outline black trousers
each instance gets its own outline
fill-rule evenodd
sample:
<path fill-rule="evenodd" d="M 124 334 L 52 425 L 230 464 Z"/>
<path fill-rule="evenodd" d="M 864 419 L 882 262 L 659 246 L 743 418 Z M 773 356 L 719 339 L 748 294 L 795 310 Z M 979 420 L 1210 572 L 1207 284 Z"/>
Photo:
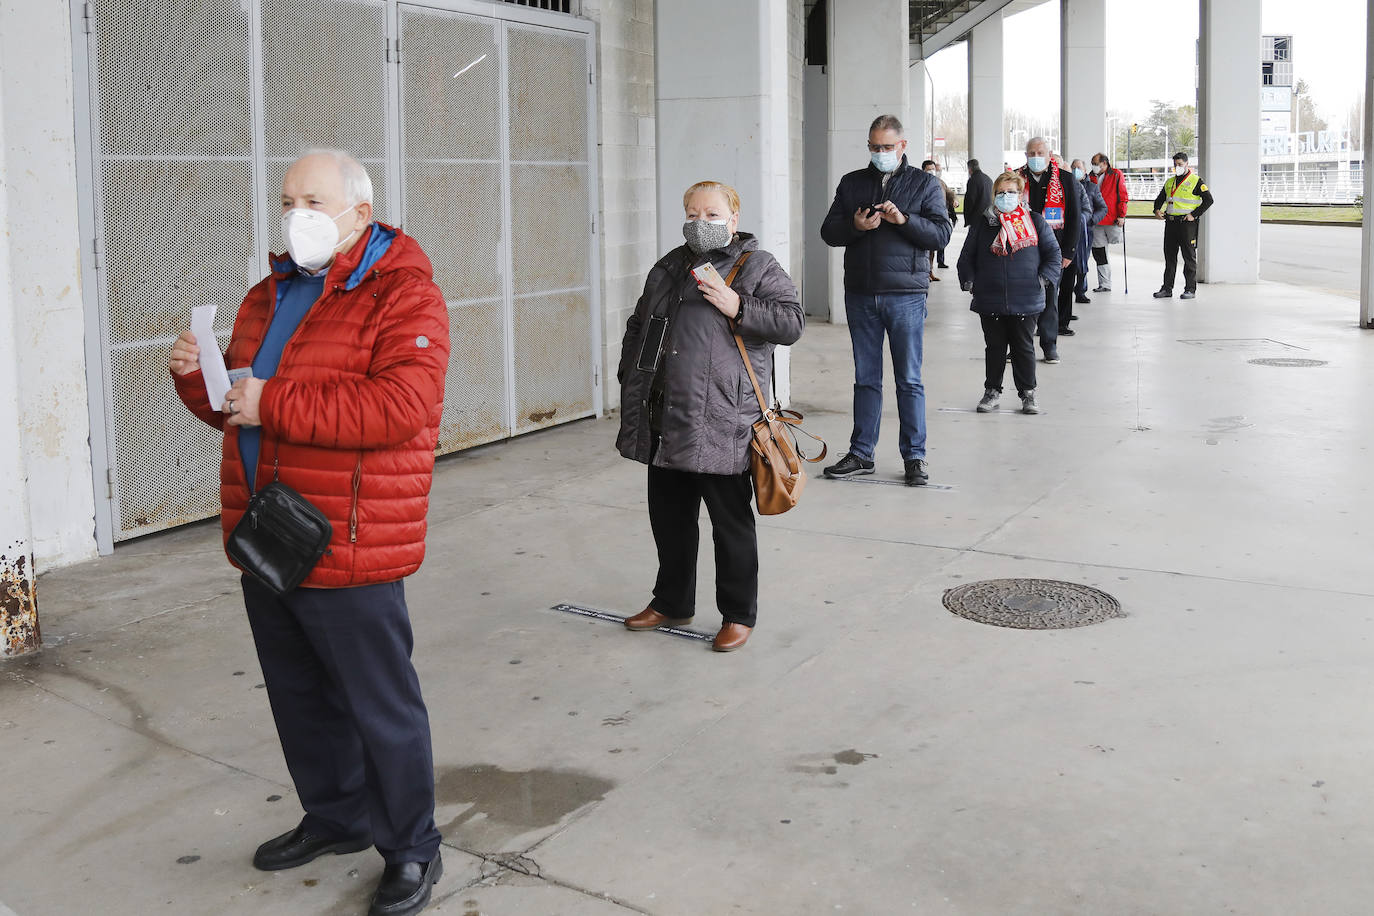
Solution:
<path fill-rule="evenodd" d="M 1164 255 L 1165 263 L 1162 289 L 1172 291 L 1174 285 L 1178 256 L 1181 250 L 1184 264 L 1183 269 L 1185 291 L 1196 291 L 1196 255 L 1198 224 L 1197 220 L 1189 221 L 1180 218 L 1168 217 L 1164 230 Z"/>
<path fill-rule="evenodd" d="M 1018 396 L 1036 388 L 1036 369 L 1033 339 L 1037 321 L 1037 314 L 1025 315 L 980 315 L 985 342 L 985 388 L 1001 392 L 1007 357 L 1010 348 L 1013 376 Z"/>
<path fill-rule="evenodd" d="M 1057 340 L 1059 327 L 1058 310 L 1058 285 L 1052 285 L 1045 288 L 1045 307 L 1037 319 L 1037 331 L 1041 339 L 1042 350 L 1047 356 L 1053 353 L 1057 353 Z"/>
<path fill-rule="evenodd" d="M 1076 263 L 1062 269 L 1057 302 L 1058 312 L 1057 317 L 1059 331 L 1068 330 L 1072 319 L 1075 289 L 1077 282 L 1078 272 Z"/>
<path fill-rule="evenodd" d="M 716 570 L 716 604 L 725 622 L 736 622 L 753 628 L 757 615 L 758 577 L 758 554 L 750 475 L 711 475 L 663 469 L 650 465 L 648 471 L 648 503 L 651 527 L 657 549 L 659 568 L 653 592 L 652 608 L 671 618 L 687 618 L 695 615 L 700 506 L 704 501 L 711 520 Z"/>
<path fill-rule="evenodd" d="M 247 575 L 241 577 L 245 603 L 282 749 L 305 815 L 304 824 L 314 834 L 338 837 L 370 837 L 388 864 L 433 860 L 441 837 L 434 823 L 434 780 L 430 726 L 411 656 L 413 638 L 401 581 L 360 587 L 332 589 L 300 588 L 281 598 Z"/>

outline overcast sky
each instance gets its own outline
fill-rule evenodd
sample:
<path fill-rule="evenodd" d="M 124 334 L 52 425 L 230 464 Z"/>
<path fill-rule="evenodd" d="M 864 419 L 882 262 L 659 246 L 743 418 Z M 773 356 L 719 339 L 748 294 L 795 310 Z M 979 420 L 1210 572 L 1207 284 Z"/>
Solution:
<path fill-rule="evenodd" d="M 1137 118 L 1147 115 L 1152 98 L 1179 104 L 1195 102 L 1194 48 L 1198 30 L 1198 0 L 1107 0 L 1107 109 L 1124 111 Z M 1263 34 L 1292 34 L 1295 75 L 1308 82 L 1319 113 L 1332 123 L 1344 123 L 1349 106 L 1356 101 L 1364 78 L 1366 0 L 1263 0 L 1262 25 Z M 1007 18 L 1004 30 L 1005 58 L 1004 105 L 1034 114 L 1053 115 L 1059 106 L 1057 79 L 1046 86 L 1017 75 L 1039 71 L 1058 72 L 1059 2 L 1047 2 L 1031 10 Z M 928 68 L 940 96 L 965 93 L 967 82 L 966 43 L 959 43 L 932 57 Z M 1259 47 L 1255 48 L 1255 72 L 1257 80 Z"/>

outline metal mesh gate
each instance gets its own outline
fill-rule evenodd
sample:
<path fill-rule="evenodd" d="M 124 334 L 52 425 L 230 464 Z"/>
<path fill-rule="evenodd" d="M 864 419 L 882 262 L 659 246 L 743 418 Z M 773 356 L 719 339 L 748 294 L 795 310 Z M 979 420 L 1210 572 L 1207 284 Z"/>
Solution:
<path fill-rule="evenodd" d="M 88 50 L 93 208 L 87 229 L 99 257 L 94 312 L 104 344 L 103 378 L 110 478 L 109 524 L 115 541 L 218 513 L 219 436 L 183 410 L 165 369 L 167 351 L 195 304 L 219 304 L 218 331 L 224 343 L 243 293 L 266 271 L 268 250 L 281 251 L 278 193 L 285 168 L 306 147 L 347 148 L 372 174 L 376 218 L 399 223 L 426 248 L 450 308 L 453 344 L 439 452 L 449 452 L 597 412 L 595 278 L 591 225 L 594 164 L 590 134 L 589 27 L 577 19 L 462 0 L 176 0 L 94 0 Z"/>

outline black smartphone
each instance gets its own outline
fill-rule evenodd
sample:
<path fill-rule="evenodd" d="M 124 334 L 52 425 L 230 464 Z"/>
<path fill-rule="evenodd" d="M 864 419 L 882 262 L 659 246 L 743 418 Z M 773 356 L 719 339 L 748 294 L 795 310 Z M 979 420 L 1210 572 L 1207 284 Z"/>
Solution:
<path fill-rule="evenodd" d="M 644 371 L 656 371 L 661 354 L 669 322 L 665 316 L 651 316 L 648 321 L 642 346 L 638 357 L 637 368 Z"/>
<path fill-rule="evenodd" d="M 868 206 L 866 216 L 870 217 L 876 213 L 881 211 L 881 203 L 877 204 L 871 204 Z"/>

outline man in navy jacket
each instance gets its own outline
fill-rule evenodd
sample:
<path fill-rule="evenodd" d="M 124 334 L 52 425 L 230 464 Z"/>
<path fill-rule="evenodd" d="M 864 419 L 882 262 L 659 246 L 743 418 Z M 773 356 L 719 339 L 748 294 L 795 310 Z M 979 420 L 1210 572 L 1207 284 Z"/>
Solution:
<path fill-rule="evenodd" d="M 823 470 L 827 477 L 847 477 L 873 473 L 882 409 L 883 339 L 887 336 L 893 361 L 900 427 L 899 450 L 904 462 L 904 480 L 909 487 L 927 484 L 925 402 L 921 373 L 930 253 L 946 246 L 953 231 L 939 179 L 908 164 L 902 125 L 894 115 L 882 115 L 873 121 L 868 135 L 869 166 L 843 176 L 820 232 L 827 245 L 845 248 L 844 265 L 845 307 L 855 363 L 854 424 L 848 451 L 839 462 Z"/>

